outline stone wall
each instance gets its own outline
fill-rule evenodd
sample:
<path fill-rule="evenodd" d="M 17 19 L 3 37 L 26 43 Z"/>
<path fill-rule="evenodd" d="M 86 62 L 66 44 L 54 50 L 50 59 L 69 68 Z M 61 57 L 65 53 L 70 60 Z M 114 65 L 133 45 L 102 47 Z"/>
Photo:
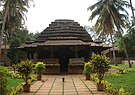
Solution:
<path fill-rule="evenodd" d="M 68 68 L 68 72 L 66 73 L 71 74 L 82 74 L 83 70 L 84 62 L 84 58 L 70 58 L 69 61 Z M 42 59 L 44 60 L 37 60 L 40 61 L 44 62 L 46 65 L 46 69 L 44 74 L 60 74 L 60 68 L 59 59 Z"/>
<path fill-rule="evenodd" d="M 124 64 L 128 64 L 128 61 L 126 60 L 122 60 L 123 65 Z M 130 60 L 131 64 L 135 64 L 135 60 Z"/>
<path fill-rule="evenodd" d="M 84 62 L 84 58 L 71 58 L 70 60 L 69 58 L 68 70 L 68 74 L 82 74 L 83 70 Z"/>
<path fill-rule="evenodd" d="M 50 59 L 42 59 L 37 61 L 41 61 L 45 63 L 46 64 L 45 68 L 46 67 L 44 75 L 45 74 L 60 74 L 60 68 L 59 59 L 52 59 L 48 58 Z"/>

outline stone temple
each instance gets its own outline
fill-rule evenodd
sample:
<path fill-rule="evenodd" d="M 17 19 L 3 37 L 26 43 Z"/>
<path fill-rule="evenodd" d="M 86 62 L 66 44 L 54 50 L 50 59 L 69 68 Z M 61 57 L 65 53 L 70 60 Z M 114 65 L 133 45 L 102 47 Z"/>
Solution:
<path fill-rule="evenodd" d="M 35 62 L 41 61 L 45 63 L 46 65 L 45 75 L 46 74 L 81 74 L 83 70 L 83 67 L 84 63 L 88 61 L 93 53 L 99 53 L 99 54 L 104 50 L 111 48 L 106 45 L 103 45 L 102 42 L 98 41 L 93 41 L 90 35 L 79 23 L 72 20 L 63 19 L 59 19 L 52 22 L 50 23 L 48 27 L 41 32 L 37 38 L 36 41 L 33 41 L 27 42 L 21 46 L 19 48 L 27 53 L 27 57 L 28 59 L 32 59 Z"/>

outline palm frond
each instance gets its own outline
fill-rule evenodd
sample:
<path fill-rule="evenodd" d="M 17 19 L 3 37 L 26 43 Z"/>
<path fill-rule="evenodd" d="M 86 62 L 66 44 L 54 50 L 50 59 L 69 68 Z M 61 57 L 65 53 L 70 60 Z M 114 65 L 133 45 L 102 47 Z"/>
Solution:
<path fill-rule="evenodd" d="M 89 21 L 94 19 L 95 17 L 100 15 L 99 12 L 101 11 L 98 10 L 96 10 L 93 12 L 92 13 L 88 20 L 89 20 Z"/>
<path fill-rule="evenodd" d="M 91 6 L 87 8 L 87 10 L 91 10 L 92 11 L 96 8 L 102 5 L 102 0 L 99 0 L 98 2 Z"/>

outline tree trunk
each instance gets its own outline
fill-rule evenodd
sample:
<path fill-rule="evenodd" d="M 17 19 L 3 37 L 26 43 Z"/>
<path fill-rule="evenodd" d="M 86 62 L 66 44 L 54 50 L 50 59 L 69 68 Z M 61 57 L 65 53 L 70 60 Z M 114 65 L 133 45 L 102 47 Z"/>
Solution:
<path fill-rule="evenodd" d="M 121 27 L 120 27 L 116 21 L 115 20 L 115 24 L 118 31 L 117 33 L 121 39 L 123 47 L 127 60 L 128 60 L 129 68 L 132 68 L 132 66 L 130 62 L 129 56 L 127 50 L 126 45 L 124 41 L 124 39 L 121 32 L 123 31 Z"/>
<path fill-rule="evenodd" d="M 112 42 L 113 54 L 113 62 L 117 67 L 118 64 L 116 62 L 115 50 L 114 46 L 115 48 L 112 36 L 112 33 L 110 33 L 111 40 Z"/>
<path fill-rule="evenodd" d="M 7 45 L 6 41 L 7 43 L 6 38 L 6 34 L 5 36 L 5 43 L 4 41 L 5 45 L 4 55 L 5 61 L 4 65 L 7 66 Z"/>
<path fill-rule="evenodd" d="M 126 45 L 124 41 L 124 39 L 120 30 L 118 27 L 119 26 L 116 26 L 119 32 L 118 33 L 121 39 L 123 47 L 127 60 L 128 60 L 129 68 L 132 68 L 132 66 L 130 62 L 129 56 L 127 50 Z"/>
<path fill-rule="evenodd" d="M 2 53 L 1 51 L 2 47 L 2 40 L 3 34 L 1 32 L 0 37 L 0 61 L 2 61 Z M 0 63 L 0 65 L 1 65 L 1 64 Z"/>
<path fill-rule="evenodd" d="M 9 8 L 9 2 L 7 2 L 7 7 L 6 5 L 5 11 L 3 17 L 2 28 L 0 34 L 0 54 L 1 52 L 2 45 L 3 39 L 3 35 L 5 34 L 3 34 L 5 29 L 6 19 L 8 14 Z"/>
<path fill-rule="evenodd" d="M 132 1 L 130 0 L 129 0 L 130 2 L 131 8 L 133 19 L 134 20 L 133 23 L 135 26 L 135 20 L 134 9 L 132 5 Z"/>
<path fill-rule="evenodd" d="M 124 51 L 129 64 L 129 68 L 132 68 L 132 65 L 131 65 L 129 57 L 126 46 L 122 35 L 121 34 L 121 38 L 123 46 Z"/>

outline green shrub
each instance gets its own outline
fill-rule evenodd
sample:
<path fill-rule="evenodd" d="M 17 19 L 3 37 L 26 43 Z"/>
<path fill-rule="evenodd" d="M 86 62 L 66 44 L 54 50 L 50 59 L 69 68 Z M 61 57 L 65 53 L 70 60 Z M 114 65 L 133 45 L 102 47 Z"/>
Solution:
<path fill-rule="evenodd" d="M 92 63 L 88 62 L 89 63 L 85 63 L 83 73 L 85 75 L 90 75 L 90 73 L 92 73 L 93 68 Z"/>
<path fill-rule="evenodd" d="M 122 87 L 121 89 L 120 87 L 118 95 L 130 95 L 130 93 L 125 91 Z"/>
<path fill-rule="evenodd" d="M 135 72 L 135 68 L 125 68 L 118 66 L 111 65 L 110 64 L 111 68 L 119 70 L 118 71 L 118 73 L 123 74 L 124 73 L 131 72 Z"/>
<path fill-rule="evenodd" d="M 124 68 L 117 66 L 109 65 L 112 67 L 110 68 L 117 69 L 121 75 L 122 74 L 124 73 Z"/>
<path fill-rule="evenodd" d="M 19 74 L 15 73 L 10 73 L 8 76 L 12 78 L 18 78 L 19 79 L 23 77 Z"/>
<path fill-rule="evenodd" d="M 92 60 L 89 62 L 93 63 L 95 72 L 96 72 L 97 76 L 99 80 L 99 82 L 100 84 L 103 79 L 105 72 L 107 72 L 109 69 L 110 68 L 109 63 L 110 62 L 108 58 L 104 56 L 97 54 L 98 55 L 94 54 L 92 57 Z"/>
<path fill-rule="evenodd" d="M 105 80 L 101 82 L 104 84 L 105 88 L 105 90 L 113 95 L 117 95 L 118 94 L 118 90 L 114 88 L 113 89 L 113 84 L 108 82 L 109 81 L 105 81 Z"/>
<path fill-rule="evenodd" d="M 44 73 L 45 69 L 45 64 L 42 62 L 37 62 L 35 66 L 36 73 L 40 75 Z"/>
<path fill-rule="evenodd" d="M 12 66 L 11 66 L 15 74 L 16 69 L 17 65 L 17 64 L 12 64 Z"/>
<path fill-rule="evenodd" d="M 18 64 L 17 69 L 17 71 L 21 74 L 23 79 L 24 79 L 26 85 L 27 83 L 28 85 L 28 80 L 30 77 L 30 76 L 33 72 L 33 65 L 31 61 L 32 60 L 25 60 L 27 61 L 22 61 Z"/>
<path fill-rule="evenodd" d="M 30 84 L 37 80 L 37 79 L 36 75 L 33 74 L 29 77 L 32 77 L 28 80 L 28 84 L 29 82 Z"/>
<path fill-rule="evenodd" d="M 10 95 L 20 95 L 20 94 L 23 89 L 23 84 L 18 85 L 17 87 L 13 88 L 12 93 L 11 91 Z"/>
<path fill-rule="evenodd" d="M 99 83 L 99 80 L 95 74 L 93 74 L 90 76 L 91 80 L 92 80 L 97 83 Z"/>
<path fill-rule="evenodd" d="M 0 66 L 0 95 L 6 95 L 7 89 L 6 85 L 7 87 L 7 77 L 6 77 L 8 73 L 8 69 L 5 67 Z"/>
<path fill-rule="evenodd" d="M 116 77 L 122 74 L 115 72 L 110 72 L 112 73 L 107 73 L 106 72 L 105 77 Z"/>

